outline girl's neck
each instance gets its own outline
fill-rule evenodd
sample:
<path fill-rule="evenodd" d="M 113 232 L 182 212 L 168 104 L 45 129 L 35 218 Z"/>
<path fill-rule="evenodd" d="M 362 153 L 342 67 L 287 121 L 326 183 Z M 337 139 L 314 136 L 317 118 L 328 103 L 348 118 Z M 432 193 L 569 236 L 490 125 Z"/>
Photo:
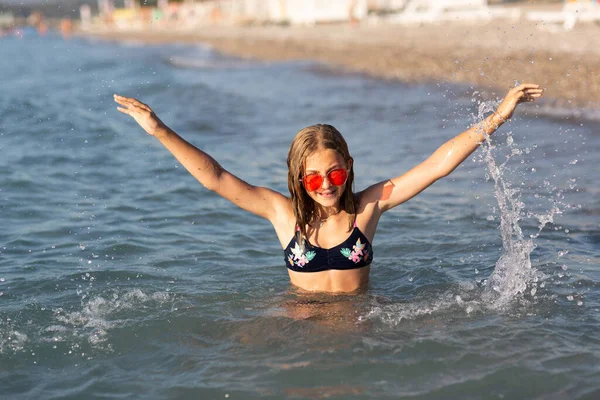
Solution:
<path fill-rule="evenodd" d="M 334 207 L 323 207 L 319 206 L 315 213 L 316 220 L 313 226 L 321 227 L 328 221 L 332 219 L 342 211 L 341 207 L 339 205 Z"/>
<path fill-rule="evenodd" d="M 340 213 L 342 210 L 339 204 L 338 205 L 331 207 L 323 207 L 319 205 L 316 210 L 315 213 L 316 217 L 321 220 L 329 218 Z"/>

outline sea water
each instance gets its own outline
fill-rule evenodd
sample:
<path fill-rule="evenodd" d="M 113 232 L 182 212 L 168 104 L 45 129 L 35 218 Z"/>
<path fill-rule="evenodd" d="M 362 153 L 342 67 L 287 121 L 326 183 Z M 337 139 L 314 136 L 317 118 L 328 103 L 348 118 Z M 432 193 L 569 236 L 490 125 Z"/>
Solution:
<path fill-rule="evenodd" d="M 286 155 L 293 136 L 300 128 L 316 123 L 331 123 L 345 135 L 355 160 L 356 190 L 406 172 L 447 140 L 481 120 L 497 103 L 472 88 L 441 84 L 407 85 L 350 74 L 310 62 L 261 63 L 224 57 L 206 47 L 182 45 L 158 46 L 27 35 L 23 38 L 0 38 L 0 328 L 0 386 L 3 398 L 144 398 L 149 399 L 360 398 L 507 398 L 597 399 L 600 395 L 600 325 L 599 128 L 596 111 L 555 111 L 546 103 L 520 105 L 513 119 L 447 178 L 382 217 L 374 243 L 375 258 L 368 289 L 356 295 L 304 295 L 290 286 L 279 242 L 268 222 L 246 213 L 199 185 L 160 144 L 114 107 L 112 93 L 136 97 L 149 104 L 167 124 L 247 182 L 287 193 Z"/>

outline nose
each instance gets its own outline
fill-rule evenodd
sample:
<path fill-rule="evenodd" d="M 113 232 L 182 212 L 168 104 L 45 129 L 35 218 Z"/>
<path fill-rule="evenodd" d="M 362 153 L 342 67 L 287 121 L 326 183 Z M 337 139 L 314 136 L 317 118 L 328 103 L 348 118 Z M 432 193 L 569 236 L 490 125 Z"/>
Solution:
<path fill-rule="evenodd" d="M 321 186 L 322 189 L 327 189 L 332 186 L 327 176 L 325 176 L 323 180 L 323 182 Z"/>

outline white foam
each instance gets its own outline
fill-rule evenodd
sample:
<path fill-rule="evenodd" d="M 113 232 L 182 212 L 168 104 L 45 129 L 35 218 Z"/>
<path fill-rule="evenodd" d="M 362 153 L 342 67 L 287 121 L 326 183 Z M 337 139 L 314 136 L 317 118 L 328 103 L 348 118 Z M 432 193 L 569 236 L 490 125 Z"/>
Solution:
<path fill-rule="evenodd" d="M 140 289 L 133 289 L 124 293 L 112 292 L 110 296 L 91 296 L 88 301 L 82 302 L 82 310 L 67 312 L 61 308 L 54 310 L 54 320 L 59 323 L 45 329 L 52 332 L 68 333 L 88 341 L 91 345 L 98 345 L 108 341 L 110 330 L 127 324 L 127 319 L 119 319 L 117 314 L 129 310 L 137 310 L 145 308 L 152 302 L 160 304 L 170 301 L 173 295 L 163 292 L 146 293 Z M 87 295 L 83 295 L 81 299 L 86 299 Z"/>
<path fill-rule="evenodd" d="M 29 339 L 27 335 L 16 330 L 12 330 L 0 336 L 0 353 L 4 353 L 5 349 L 9 349 L 13 351 L 18 351 L 22 350 Z"/>
<path fill-rule="evenodd" d="M 238 60 L 216 60 L 204 58 L 197 58 L 177 56 L 173 56 L 168 59 L 168 63 L 176 67 L 196 69 L 224 69 L 222 68 L 230 69 L 247 67 L 249 66 L 258 65 L 258 63 Z"/>

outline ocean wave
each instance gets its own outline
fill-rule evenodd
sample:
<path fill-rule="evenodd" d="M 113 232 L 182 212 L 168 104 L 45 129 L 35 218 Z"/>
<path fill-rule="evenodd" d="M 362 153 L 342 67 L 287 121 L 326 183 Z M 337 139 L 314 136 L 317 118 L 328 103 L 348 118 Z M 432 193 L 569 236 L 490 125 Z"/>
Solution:
<path fill-rule="evenodd" d="M 541 116 L 544 116 L 564 122 L 569 122 L 578 123 L 582 121 L 587 121 L 600 122 L 600 108 L 590 108 L 574 107 L 557 102 L 547 101 L 536 108 L 535 113 Z"/>
<path fill-rule="evenodd" d="M 173 56 L 164 59 L 164 62 L 169 65 L 179 68 L 196 69 L 229 69 L 253 67 L 265 65 L 264 63 L 255 61 L 250 61 L 227 59 L 217 59 L 197 58 L 178 56 Z"/>

